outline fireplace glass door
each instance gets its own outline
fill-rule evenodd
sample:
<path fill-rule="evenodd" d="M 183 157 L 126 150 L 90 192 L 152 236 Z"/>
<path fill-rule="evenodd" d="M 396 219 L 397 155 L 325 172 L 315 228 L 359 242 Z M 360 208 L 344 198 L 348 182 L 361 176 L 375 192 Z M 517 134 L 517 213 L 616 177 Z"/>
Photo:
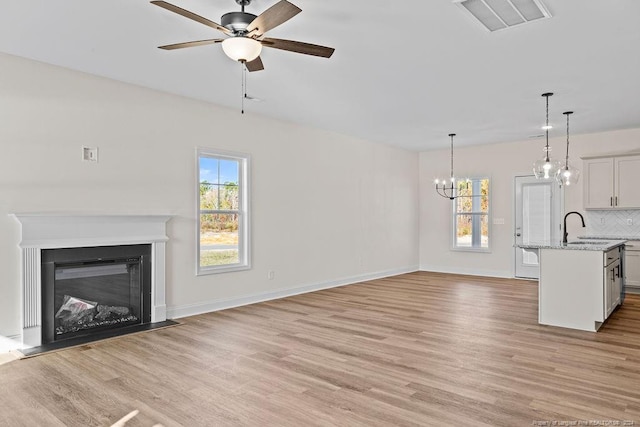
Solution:
<path fill-rule="evenodd" d="M 89 329 L 114 327 L 140 323 L 141 295 L 141 277 L 140 260 L 134 258 L 123 260 L 113 260 L 109 262 L 82 263 L 78 265 L 70 264 L 56 265 L 55 271 L 54 312 L 55 334 L 57 340 L 61 336 L 67 336 Z"/>
<path fill-rule="evenodd" d="M 97 333 L 105 330 L 146 323 L 150 323 L 150 245 L 129 245 L 122 246 L 44 250 L 42 256 L 43 343 L 48 343 L 69 338 Z"/>

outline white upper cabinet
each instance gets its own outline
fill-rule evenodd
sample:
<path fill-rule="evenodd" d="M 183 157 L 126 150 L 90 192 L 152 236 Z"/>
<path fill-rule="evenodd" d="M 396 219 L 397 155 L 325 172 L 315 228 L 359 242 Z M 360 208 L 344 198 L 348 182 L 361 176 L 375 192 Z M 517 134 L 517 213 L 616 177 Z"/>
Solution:
<path fill-rule="evenodd" d="M 640 155 L 636 156 L 620 157 L 615 157 L 615 168 L 616 172 L 615 177 L 616 178 L 615 185 L 617 193 L 617 202 L 616 207 L 621 208 L 640 208 Z"/>
<path fill-rule="evenodd" d="M 640 208 L 640 155 L 626 155 L 624 156 L 589 158 L 583 158 L 584 178 L 584 209 L 633 209 Z"/>

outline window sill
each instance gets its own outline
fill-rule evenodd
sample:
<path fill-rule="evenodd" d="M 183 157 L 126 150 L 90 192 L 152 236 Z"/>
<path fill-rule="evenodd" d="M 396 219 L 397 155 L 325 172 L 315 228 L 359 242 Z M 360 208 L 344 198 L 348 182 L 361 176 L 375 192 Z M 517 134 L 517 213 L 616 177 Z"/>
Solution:
<path fill-rule="evenodd" d="M 456 252 L 465 252 L 486 253 L 490 253 L 492 252 L 490 248 L 486 248 L 458 247 L 453 247 L 449 250 Z"/>
<path fill-rule="evenodd" d="M 198 267 L 196 272 L 196 276 L 203 276 L 208 275 L 225 273 L 241 271 L 252 269 L 250 265 L 233 265 L 231 266 L 209 267 Z"/>

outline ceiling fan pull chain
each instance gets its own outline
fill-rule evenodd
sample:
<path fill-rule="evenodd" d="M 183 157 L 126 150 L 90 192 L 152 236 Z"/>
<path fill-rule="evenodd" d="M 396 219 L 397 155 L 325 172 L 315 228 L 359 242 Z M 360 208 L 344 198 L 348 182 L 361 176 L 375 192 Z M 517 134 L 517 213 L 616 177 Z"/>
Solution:
<path fill-rule="evenodd" d="M 241 114 L 244 114 L 244 103 L 246 96 L 246 70 L 245 63 L 244 61 L 240 61 L 240 62 L 242 69 L 242 91 L 241 110 Z"/>

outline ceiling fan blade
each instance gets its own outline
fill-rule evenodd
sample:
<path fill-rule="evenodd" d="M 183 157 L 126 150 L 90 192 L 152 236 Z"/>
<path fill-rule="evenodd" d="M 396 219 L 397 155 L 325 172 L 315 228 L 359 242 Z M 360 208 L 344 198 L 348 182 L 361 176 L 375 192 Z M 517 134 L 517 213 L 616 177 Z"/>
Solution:
<path fill-rule="evenodd" d="M 209 40 L 204 40 L 187 42 L 167 45 L 159 46 L 160 49 L 167 50 L 172 50 L 197 46 L 213 44 L 222 42 L 225 39 L 207 39 Z"/>
<path fill-rule="evenodd" d="M 272 38 L 265 38 L 259 42 L 261 42 L 263 46 L 273 48 L 299 53 L 304 54 L 330 58 L 335 50 L 334 48 L 333 48 L 296 41 Z"/>
<path fill-rule="evenodd" d="M 233 32 L 222 26 L 201 16 L 189 11 L 164 1 L 151 1 L 151 3 L 170 11 L 195 21 L 201 23 L 210 27 L 218 30 L 228 35 L 233 35 Z"/>
<path fill-rule="evenodd" d="M 247 31 L 253 36 L 259 37 L 268 31 L 276 27 L 290 19 L 294 16 L 301 12 L 301 9 L 286 0 L 282 0 L 266 10 L 252 21 L 247 28 Z"/>
<path fill-rule="evenodd" d="M 248 62 L 245 62 L 245 65 L 248 71 L 251 72 L 257 71 L 264 70 L 264 67 L 261 59 L 258 55 L 258 57 L 252 61 Z"/>

